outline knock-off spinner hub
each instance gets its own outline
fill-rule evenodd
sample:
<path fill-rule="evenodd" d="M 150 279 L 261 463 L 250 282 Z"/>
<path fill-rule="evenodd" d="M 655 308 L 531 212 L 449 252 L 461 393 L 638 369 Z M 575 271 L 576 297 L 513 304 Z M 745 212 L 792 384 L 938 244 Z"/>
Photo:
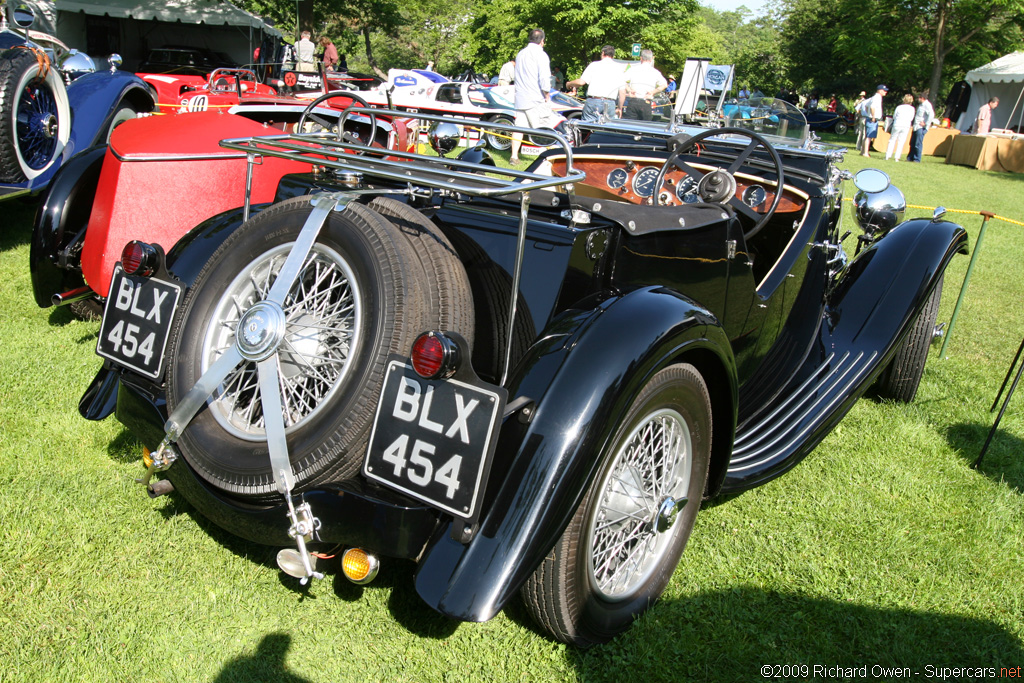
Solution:
<path fill-rule="evenodd" d="M 242 357 L 252 361 L 260 361 L 266 359 L 276 351 L 284 337 L 286 326 L 286 317 L 281 307 L 272 301 L 259 301 L 243 314 L 236 328 L 235 343 Z"/>

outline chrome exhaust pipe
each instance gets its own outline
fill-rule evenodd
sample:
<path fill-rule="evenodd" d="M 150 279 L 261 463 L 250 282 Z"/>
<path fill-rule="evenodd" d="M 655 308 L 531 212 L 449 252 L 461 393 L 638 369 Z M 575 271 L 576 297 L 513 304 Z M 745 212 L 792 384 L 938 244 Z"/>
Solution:
<path fill-rule="evenodd" d="M 57 307 L 95 296 L 96 294 L 89 285 L 82 286 L 63 293 L 59 293 L 52 295 L 51 300 L 52 305 Z"/>

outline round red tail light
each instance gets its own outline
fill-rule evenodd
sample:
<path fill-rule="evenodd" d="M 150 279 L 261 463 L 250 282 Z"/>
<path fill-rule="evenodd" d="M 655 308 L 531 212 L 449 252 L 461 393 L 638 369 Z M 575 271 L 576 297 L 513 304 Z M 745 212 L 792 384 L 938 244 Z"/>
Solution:
<path fill-rule="evenodd" d="M 415 341 L 412 348 L 411 359 L 413 369 L 422 377 L 426 379 L 433 379 L 450 377 L 455 371 L 458 357 L 456 344 L 443 334 L 436 332 L 427 332 L 420 335 Z"/>
<path fill-rule="evenodd" d="M 125 272 L 130 275 L 148 276 L 152 274 L 156 267 L 158 257 L 156 248 L 149 244 L 136 240 L 134 240 L 125 245 L 121 255 L 121 263 Z"/>

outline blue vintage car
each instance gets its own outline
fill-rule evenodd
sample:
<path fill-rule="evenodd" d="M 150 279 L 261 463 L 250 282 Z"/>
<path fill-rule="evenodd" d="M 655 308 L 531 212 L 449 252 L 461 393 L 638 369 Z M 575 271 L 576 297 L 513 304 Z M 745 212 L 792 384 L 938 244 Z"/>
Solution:
<path fill-rule="evenodd" d="M 0 18 L 0 199 L 37 192 L 45 188 L 59 167 L 78 152 L 93 146 L 106 143 L 113 128 L 140 113 L 153 111 L 155 98 L 148 85 L 134 74 L 118 71 L 120 57 L 112 54 L 109 69 L 98 70 L 90 57 L 69 49 L 57 40 L 29 29 L 35 22 L 34 12 L 27 4 L 7 2 L 5 15 Z M 14 30 L 8 28 L 7 13 Z"/>

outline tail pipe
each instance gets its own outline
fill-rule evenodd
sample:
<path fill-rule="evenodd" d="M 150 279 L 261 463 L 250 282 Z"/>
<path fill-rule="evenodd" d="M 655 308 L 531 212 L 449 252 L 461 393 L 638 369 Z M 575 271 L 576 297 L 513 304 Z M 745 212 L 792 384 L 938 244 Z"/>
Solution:
<path fill-rule="evenodd" d="M 57 307 L 69 304 L 78 301 L 96 296 L 94 291 L 88 284 L 71 290 L 66 292 L 53 294 L 51 298 L 51 302 L 53 306 Z"/>

